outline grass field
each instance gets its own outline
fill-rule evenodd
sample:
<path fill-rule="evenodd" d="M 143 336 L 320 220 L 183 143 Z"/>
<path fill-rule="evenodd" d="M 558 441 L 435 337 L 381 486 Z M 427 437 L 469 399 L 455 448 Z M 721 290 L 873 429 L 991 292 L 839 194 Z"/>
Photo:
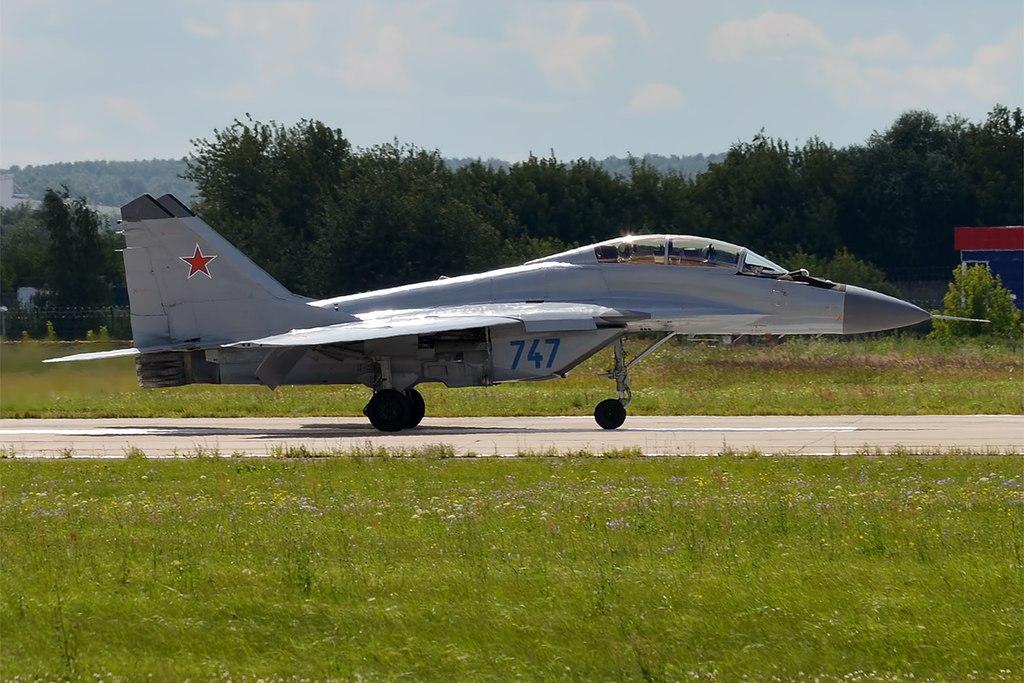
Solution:
<path fill-rule="evenodd" d="M 1024 365 L 1020 349 L 974 342 L 951 346 L 907 337 L 891 337 L 869 341 L 791 339 L 777 346 L 717 346 L 670 344 L 646 360 L 632 374 L 634 391 L 633 414 L 947 414 L 1024 412 Z M 164 390 L 143 390 L 137 386 L 132 359 L 53 365 L 40 364 L 43 358 L 111 347 L 105 345 L 4 344 L 0 350 L 0 417 L 286 416 L 359 415 L 370 393 L 366 388 L 349 386 L 283 387 L 274 392 L 262 387 L 196 385 Z M 597 355 L 565 380 L 511 384 L 488 388 L 447 389 L 439 385 L 422 385 L 429 416 L 590 414 L 598 401 L 614 395 L 614 383 L 598 374 L 612 365 L 609 351 Z M 643 342 L 635 342 L 630 349 L 637 351 Z"/>
<path fill-rule="evenodd" d="M 1024 578 L 1021 459 L 1007 456 L 645 459 L 546 458 L 463 460 L 363 458 L 255 461 L 230 459 L 0 462 L 0 669 L 5 680 L 70 678 L 135 679 L 305 678 L 735 680 L 1020 680 L 1024 672 Z"/>

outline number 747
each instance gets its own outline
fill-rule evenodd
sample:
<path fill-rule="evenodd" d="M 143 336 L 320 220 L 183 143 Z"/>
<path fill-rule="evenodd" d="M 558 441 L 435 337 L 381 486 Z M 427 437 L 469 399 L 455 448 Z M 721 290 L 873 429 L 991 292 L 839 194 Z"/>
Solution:
<path fill-rule="evenodd" d="M 529 340 L 514 340 L 509 342 L 516 350 L 511 366 L 513 370 L 518 369 L 528 342 L 530 346 L 526 354 L 526 362 L 532 361 L 536 369 L 540 369 L 545 361 L 545 357 L 543 351 L 547 351 L 546 364 L 542 367 L 552 368 L 557 354 L 560 343 L 560 338 L 535 339 Z M 541 349 L 541 342 L 548 348 Z"/>

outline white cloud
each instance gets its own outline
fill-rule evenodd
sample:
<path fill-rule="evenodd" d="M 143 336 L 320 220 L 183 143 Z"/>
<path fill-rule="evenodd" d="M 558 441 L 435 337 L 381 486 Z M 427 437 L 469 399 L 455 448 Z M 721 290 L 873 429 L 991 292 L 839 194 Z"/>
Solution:
<path fill-rule="evenodd" d="M 221 31 L 215 26 L 205 23 L 193 18 L 185 18 L 182 23 L 182 27 L 188 33 L 203 38 L 216 38 L 221 35 Z"/>
<path fill-rule="evenodd" d="M 889 110 L 906 108 L 961 109 L 966 101 L 989 105 L 1001 99 L 1019 98 L 1021 94 L 1020 56 L 1022 52 L 1021 30 L 1014 31 L 1005 40 L 978 47 L 968 64 L 942 64 L 938 61 L 949 55 L 954 45 L 952 36 L 942 33 L 925 46 L 915 47 L 901 34 L 890 31 L 871 37 L 855 38 L 842 47 L 811 21 L 797 15 L 768 12 L 752 19 L 728 22 L 713 30 L 709 47 L 712 56 L 722 61 L 746 61 L 773 56 L 794 58 L 808 80 L 819 84 L 839 103 L 848 107 Z"/>
<path fill-rule="evenodd" d="M 411 72 L 422 62 L 440 60 L 450 52 L 452 44 L 469 49 L 471 42 L 450 33 L 445 23 L 449 13 L 448 6 L 422 0 L 390 4 L 373 2 L 331 3 L 302 1 L 277 3 L 259 2 L 234 2 L 226 7 L 218 20 L 211 24 L 193 20 L 185 21 L 185 29 L 196 35 L 221 35 L 236 49 L 247 55 L 256 71 L 256 78 L 250 78 L 228 88 L 234 94 L 220 99 L 235 100 L 273 88 L 295 77 L 311 75 L 324 81 L 337 82 L 357 90 L 394 91 L 406 90 L 415 80 Z"/>
<path fill-rule="evenodd" d="M 74 150 L 87 148 L 99 138 L 97 131 L 84 125 L 85 114 L 94 107 L 89 105 L 95 103 L 78 103 L 74 106 L 69 106 L 65 103 L 56 103 L 33 100 L 16 100 L 5 103 L 0 119 L 4 133 L 3 148 L 4 157 L 19 159 L 22 145 L 32 147 L 42 139 L 53 145 Z"/>
<path fill-rule="evenodd" d="M 427 51 L 436 53 L 438 47 L 449 39 L 440 25 L 437 11 L 431 13 L 428 6 L 421 1 L 398 5 L 383 12 L 376 3 L 364 5 L 348 13 L 344 36 L 339 42 L 342 47 L 340 65 L 330 75 L 351 88 L 385 91 L 398 91 L 407 89 L 411 82 L 410 63 L 412 54 Z"/>
<path fill-rule="evenodd" d="M 133 99 L 115 97 L 82 97 L 46 101 L 31 99 L 5 100 L 0 111 L 0 168 L 13 164 L 46 163 L 58 161 L 113 158 L 139 158 L 140 154 L 155 156 L 180 156 L 184 140 L 177 143 L 165 140 L 139 147 L 136 133 L 146 134 L 148 140 L 159 126 L 146 108 Z"/>
<path fill-rule="evenodd" d="M 848 55 L 838 54 L 827 56 L 816 67 L 816 77 L 825 84 L 836 100 L 845 105 L 867 108 L 896 108 L 919 107 L 938 109 L 959 108 L 966 99 L 989 104 L 999 100 L 1021 96 L 1020 56 L 1024 48 L 1019 32 L 1015 32 L 1002 41 L 982 46 L 976 50 L 970 62 L 965 65 L 941 65 L 917 62 L 894 65 L 867 64 Z M 919 54 L 928 57 L 930 49 Z"/>
<path fill-rule="evenodd" d="M 897 33 L 891 32 L 871 38 L 851 40 L 847 47 L 847 52 L 854 57 L 876 60 L 904 59 L 913 55 L 910 45 L 903 36 Z"/>
<path fill-rule="evenodd" d="M 685 100 L 682 94 L 675 86 L 664 83 L 647 83 L 636 88 L 629 102 L 629 108 L 633 113 L 648 114 L 655 114 L 666 113 L 678 110 L 683 106 Z"/>
<path fill-rule="evenodd" d="M 576 3 L 565 7 L 558 8 L 556 17 L 531 17 L 529 21 L 523 21 L 509 32 L 508 43 L 513 47 L 526 52 L 532 56 L 543 73 L 556 85 L 566 84 L 578 87 L 588 85 L 590 78 L 590 71 L 594 62 L 609 51 L 614 42 L 612 34 L 587 32 L 585 26 L 592 13 L 592 6 L 584 3 Z M 561 23 L 561 28 L 554 31 L 542 27 L 553 23 Z"/>
<path fill-rule="evenodd" d="M 950 34 L 946 33 L 938 36 L 933 41 L 925 50 L 925 57 L 929 59 L 933 59 L 945 56 L 952 52 L 955 45 L 954 37 Z"/>
<path fill-rule="evenodd" d="M 307 39 L 314 24 L 314 21 L 322 6 L 306 1 L 296 0 L 288 3 L 256 2 L 234 2 L 228 6 L 224 19 L 225 26 L 229 32 L 239 35 L 255 35 L 271 41 L 275 46 L 283 44 L 293 48 Z"/>
<path fill-rule="evenodd" d="M 310 2 L 295 1 L 286 3 L 246 2 L 235 2 L 227 6 L 222 18 L 221 26 L 215 29 L 243 46 L 257 72 L 260 87 L 270 88 L 292 76 L 303 63 L 308 63 L 313 45 L 313 33 L 326 6 Z"/>
<path fill-rule="evenodd" d="M 643 14 L 633 5 L 624 1 L 615 1 L 608 5 L 609 9 L 614 13 L 625 19 L 632 27 L 636 33 L 645 38 L 650 36 L 651 32 L 650 26 Z"/>
<path fill-rule="evenodd" d="M 949 55 L 952 51 L 955 44 L 953 37 L 949 33 L 938 35 L 925 49 L 914 49 L 904 36 L 895 32 L 889 32 L 869 38 L 859 38 L 851 40 L 846 46 L 845 51 L 848 56 L 866 60 L 889 61 L 905 60 L 922 61 L 933 60 Z"/>
<path fill-rule="evenodd" d="M 153 115 L 146 107 L 136 100 L 124 97 L 108 97 L 101 100 L 109 115 L 113 116 L 123 123 L 131 126 L 142 132 L 151 132 L 157 129 L 157 125 Z"/>
<path fill-rule="evenodd" d="M 790 54 L 819 51 L 828 47 L 829 42 L 824 32 L 814 23 L 796 14 L 767 12 L 751 19 L 732 21 L 719 26 L 712 32 L 710 43 L 711 56 L 722 61 L 736 61 L 755 56 L 785 56 Z"/>
<path fill-rule="evenodd" d="M 342 82 L 351 87 L 375 89 L 402 89 L 409 83 L 404 64 L 404 50 L 406 43 L 401 29 L 394 25 L 385 25 L 374 29 L 357 40 L 350 43 L 346 50 L 339 76 Z"/>
<path fill-rule="evenodd" d="M 394 93 L 407 92 L 429 79 L 444 81 L 442 74 L 463 71 L 467 64 L 474 65 L 468 70 L 479 72 L 484 64 L 508 72 L 507 63 L 522 59 L 523 52 L 552 85 L 579 89 L 589 85 L 603 58 L 607 57 L 622 34 L 649 37 L 651 29 L 642 11 L 626 0 L 564 4 L 540 3 L 493 12 L 498 31 L 488 37 L 469 35 L 459 29 L 462 5 L 444 0 L 401 0 L 390 4 L 364 0 L 341 4 L 311 1 L 277 2 L 235 0 L 212 11 L 183 18 L 182 30 L 197 37 L 222 39 L 226 48 L 247 56 L 253 72 L 213 96 L 226 101 L 245 100 L 248 94 L 271 91 L 292 79 L 309 75 L 356 90 Z"/>

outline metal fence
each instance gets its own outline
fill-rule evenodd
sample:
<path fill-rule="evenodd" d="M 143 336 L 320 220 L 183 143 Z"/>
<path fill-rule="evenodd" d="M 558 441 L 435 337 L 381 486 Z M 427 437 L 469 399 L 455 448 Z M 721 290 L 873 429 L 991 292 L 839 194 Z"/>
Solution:
<path fill-rule="evenodd" d="M 898 291 L 900 297 L 927 310 L 943 309 L 943 298 L 947 290 L 949 278 L 937 280 L 909 280 L 895 281 L 891 283 Z"/>
<path fill-rule="evenodd" d="M 56 338 L 64 340 L 78 340 L 101 336 L 104 329 L 108 338 L 125 340 L 132 339 L 129 308 L 125 306 L 113 306 L 96 308 L 58 308 L 14 307 L 7 310 L 0 310 L 0 336 L 4 339 L 18 339 L 26 334 L 33 339 L 42 339 L 47 337 L 51 326 Z"/>

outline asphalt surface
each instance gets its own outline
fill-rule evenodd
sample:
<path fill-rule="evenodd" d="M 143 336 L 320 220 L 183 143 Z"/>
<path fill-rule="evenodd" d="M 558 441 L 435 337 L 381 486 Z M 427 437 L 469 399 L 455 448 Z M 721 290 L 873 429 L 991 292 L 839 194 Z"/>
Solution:
<path fill-rule="evenodd" d="M 591 417 L 528 417 L 426 418 L 418 428 L 394 434 L 380 434 L 362 418 L 196 418 L 102 419 L 0 419 L 0 445 L 5 455 L 19 457 L 124 457 L 128 448 L 138 448 L 150 457 L 195 455 L 199 451 L 224 455 L 269 456 L 278 447 L 304 446 L 312 450 L 345 449 L 370 444 L 392 448 L 412 448 L 441 443 L 453 447 L 457 454 L 512 455 L 526 451 L 541 452 L 551 449 L 561 452 L 584 449 L 597 453 L 616 448 L 638 447 L 648 455 L 707 455 L 730 449 L 741 451 L 758 450 L 766 454 L 808 454 L 823 455 L 879 449 L 886 451 L 900 446 L 919 451 L 959 449 L 1024 452 L 1024 416 L 974 415 L 970 416 L 748 416 L 629 417 L 623 427 L 612 432 L 599 429 Z"/>

